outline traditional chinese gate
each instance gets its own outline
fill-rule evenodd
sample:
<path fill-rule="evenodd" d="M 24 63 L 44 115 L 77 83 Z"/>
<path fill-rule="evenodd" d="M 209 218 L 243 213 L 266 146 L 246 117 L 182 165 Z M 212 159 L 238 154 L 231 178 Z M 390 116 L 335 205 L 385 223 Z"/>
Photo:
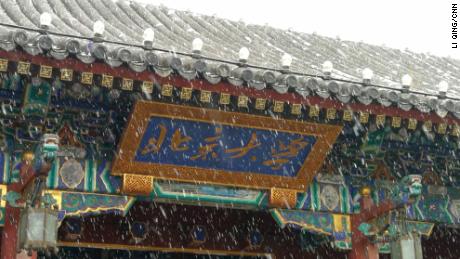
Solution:
<path fill-rule="evenodd" d="M 2 0 L 0 6 L 1 17 L 15 24 L 0 24 L 0 222 L 3 226 L 1 256 L 7 259 L 15 258 L 19 211 L 26 205 L 40 206 L 42 200 L 53 209 L 53 223 L 60 223 L 57 245 L 61 247 L 97 247 L 103 249 L 232 254 L 299 258 L 320 255 L 339 259 L 347 254 L 360 258 L 391 252 L 391 246 L 398 248 L 407 237 L 421 241 L 424 247 L 436 224 L 452 227 L 460 223 L 460 131 L 460 102 L 447 93 L 447 79 L 457 82 L 458 62 L 432 56 L 426 58 L 372 45 L 372 52 L 360 43 L 346 43 L 317 35 L 307 36 L 299 33 L 199 17 L 182 12 L 177 16 L 166 8 L 148 7 L 122 1 Z M 416 90 L 411 89 L 412 78 L 406 74 L 398 87 L 380 87 L 389 82 L 398 84 L 401 60 L 408 66 L 403 71 L 414 71 Z M 28 181 L 46 173 L 46 190 L 40 195 L 44 181 L 32 192 L 24 191 Z M 249 59 L 249 49 L 239 45 L 254 33 L 262 37 L 260 41 L 252 41 L 256 59 Z M 153 28 L 140 28 L 139 24 L 159 26 L 166 36 L 154 41 Z M 209 28 L 218 28 L 214 37 L 187 42 L 198 35 L 209 35 Z M 228 50 L 227 60 L 215 59 L 222 49 Z M 328 60 L 340 60 L 341 67 L 335 70 Z M 240 49 L 238 60 L 228 59 Z M 323 71 L 307 71 L 322 64 Z M 48 251 L 47 240 L 37 240 Z M 111 24 L 105 34 L 103 21 Z M 115 10 L 129 14 L 113 16 Z M 53 134 L 53 141 L 40 141 Z M 27 203 L 28 193 L 36 202 Z M 122 34 L 127 42 L 116 42 Z M 94 30 L 92 34 L 87 27 L 93 22 Z M 372 65 L 371 69 L 360 67 L 364 64 Z M 184 50 L 191 42 L 192 51 Z M 438 93 L 431 87 L 439 84 Z M 304 38 L 314 39 L 315 45 Z"/>

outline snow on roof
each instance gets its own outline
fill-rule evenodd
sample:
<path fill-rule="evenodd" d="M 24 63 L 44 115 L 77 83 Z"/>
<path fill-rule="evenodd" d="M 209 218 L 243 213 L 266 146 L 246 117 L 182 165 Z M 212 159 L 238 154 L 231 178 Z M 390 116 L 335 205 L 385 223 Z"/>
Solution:
<path fill-rule="evenodd" d="M 39 28 L 40 13 L 49 12 L 53 17 L 51 31 L 74 35 L 92 37 L 92 26 L 95 21 L 100 20 L 105 24 L 105 39 L 114 41 L 141 44 L 143 31 L 151 26 L 155 31 L 154 47 L 182 52 L 190 52 L 191 44 L 194 38 L 199 37 L 204 41 L 202 54 L 208 57 L 233 61 L 237 61 L 239 49 L 245 45 L 250 51 L 249 63 L 260 66 L 281 68 L 280 59 L 285 52 L 293 56 L 291 70 L 313 74 L 320 74 L 323 61 L 330 60 L 334 65 L 334 75 L 339 78 L 361 81 L 361 70 L 367 67 L 374 71 L 373 82 L 387 86 L 400 84 L 402 75 L 410 74 L 414 80 L 413 89 L 422 92 L 436 94 L 439 82 L 444 80 L 448 82 L 450 87 L 447 96 L 460 97 L 460 60 L 415 53 L 408 50 L 401 50 L 367 44 L 360 42 L 343 41 L 339 39 L 321 36 L 315 33 L 310 34 L 258 25 L 249 25 L 212 16 L 199 15 L 184 11 L 172 10 L 166 7 L 141 4 L 134 1 L 124 1 L 102 0 L 98 1 L 82 0 L 1 0 L 0 5 L 0 22 L 34 28 Z"/>

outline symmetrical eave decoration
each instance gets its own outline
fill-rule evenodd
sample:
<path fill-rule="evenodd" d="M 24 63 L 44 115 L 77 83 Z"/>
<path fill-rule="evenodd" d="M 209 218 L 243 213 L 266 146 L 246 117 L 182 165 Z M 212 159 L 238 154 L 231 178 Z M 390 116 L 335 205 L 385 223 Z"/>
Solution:
<path fill-rule="evenodd" d="M 24 30 L 12 31 L 5 30 L 6 34 L 0 44 L 0 48 L 10 53 L 21 49 L 32 56 L 47 55 L 57 60 L 66 60 L 70 57 L 74 57 L 86 64 L 91 64 L 103 62 L 114 68 L 123 66 L 137 73 L 148 71 L 154 72 L 158 77 L 167 77 L 176 74 L 187 80 L 204 79 L 211 84 L 216 84 L 225 81 L 236 87 L 245 87 L 261 91 L 272 89 L 280 94 L 293 93 L 299 97 L 316 96 L 324 99 L 333 98 L 345 104 L 350 103 L 360 103 L 365 105 L 376 104 L 386 107 L 394 106 L 406 111 L 416 109 L 423 113 L 435 112 L 439 117 L 444 118 L 449 113 L 460 119 L 460 101 L 443 96 L 427 95 L 420 93 L 405 91 L 402 87 L 385 88 L 357 83 L 352 83 L 339 79 L 321 76 L 314 77 L 302 76 L 286 71 L 282 73 L 249 67 L 244 67 L 214 62 L 196 57 L 181 56 L 174 53 L 162 52 L 131 47 L 119 46 L 113 43 L 107 43 L 101 42 L 95 43 L 82 39 L 76 39 L 25 31 Z"/>
<path fill-rule="evenodd" d="M 257 82 L 267 86 L 261 90 L 248 86 L 237 87 L 225 82 L 220 82 L 215 85 L 200 79 L 187 80 L 179 75 L 171 74 L 167 77 L 161 77 L 150 69 L 142 72 L 135 72 L 125 66 L 113 68 L 106 64 L 97 62 L 90 65 L 85 64 L 77 59 L 69 57 L 64 60 L 56 60 L 42 55 L 32 56 L 20 51 L 16 52 L 10 52 L 0 51 L 0 72 L 36 77 L 42 77 L 46 80 L 59 78 L 63 83 L 71 83 L 71 89 L 79 86 L 86 91 L 100 87 L 108 89 L 110 100 L 116 100 L 121 93 L 128 94 L 132 100 L 150 99 L 153 94 L 173 100 L 176 93 L 182 96 L 181 91 L 191 90 L 190 97 L 196 93 L 204 92 L 213 98 L 197 99 L 205 103 L 214 102 L 217 97 L 219 105 L 234 105 L 241 109 L 254 108 L 261 111 L 266 110 L 275 114 L 286 115 L 297 119 L 306 117 L 314 120 L 319 117 L 325 117 L 334 124 L 338 120 L 352 122 L 357 119 L 361 124 L 376 121 L 390 123 L 394 128 L 407 127 L 410 131 L 423 126 L 427 120 L 432 123 L 428 130 L 442 135 L 447 134 L 454 136 L 459 136 L 460 132 L 459 126 L 460 120 L 456 118 L 455 113 L 438 110 L 438 112 L 429 111 L 428 106 L 419 106 L 423 111 L 412 108 L 408 110 L 402 109 L 397 104 L 388 106 L 373 102 L 366 105 L 351 97 L 362 90 L 359 85 L 325 80 L 317 78 L 302 79 L 296 82 L 300 87 L 297 92 L 278 93 L 275 89 L 269 89 L 267 84 L 260 81 L 264 78 L 269 81 L 276 81 L 276 75 L 269 71 L 262 72 L 254 76 Z M 211 63 L 212 73 L 230 76 L 231 68 L 224 64 L 218 65 Z M 431 99 L 430 102 L 437 104 L 443 103 L 452 110 L 458 105 L 455 100 L 447 99 Z M 328 81 L 333 93 L 338 92 L 334 96 L 319 87 Z M 296 93 L 305 93 L 313 91 L 328 95 L 319 96 L 311 95 L 304 97 Z M 167 84 L 170 97 L 161 93 Z M 347 89 L 342 92 L 351 94 L 347 97 L 341 94 L 341 89 Z M 213 77 L 217 75 L 205 72 L 206 77 Z M 394 99 L 396 95 L 391 93 L 387 95 Z M 49 71 L 42 75 L 40 71 Z M 312 90 L 307 85 L 313 85 Z"/>
<path fill-rule="evenodd" d="M 460 150 L 460 101 L 457 87 L 447 97 L 448 83 L 442 80 L 436 94 L 432 89 L 433 81 L 440 79 L 458 86 L 457 64 L 448 64 L 452 61 L 398 52 L 396 61 L 383 57 L 392 51 L 351 43 L 344 53 L 326 38 L 288 32 L 288 36 L 301 37 L 291 41 L 280 31 L 280 41 L 271 45 L 272 34 L 249 26 L 221 25 L 226 32 L 238 31 L 229 45 L 218 35 L 205 39 L 208 49 L 202 53 L 203 41 L 195 37 L 191 53 L 183 50 L 190 32 L 193 36 L 206 35 L 186 21 L 188 30 L 174 28 L 180 19 L 169 22 L 169 14 L 156 25 L 167 25 L 158 41 L 154 41 L 152 28 L 146 29 L 141 46 L 132 17 L 139 19 L 143 25 L 152 23 L 143 12 L 139 17 L 128 12 L 135 2 L 121 9 L 130 19 L 118 21 L 104 34 L 104 21 L 115 21 L 99 10 L 82 24 L 78 19 L 69 24 L 60 11 L 52 26 L 50 13 L 41 13 L 39 29 L 35 29 L 37 18 L 28 14 L 63 5 L 59 1 L 43 5 L 37 0 L 28 3 L 1 4 L 0 8 L 15 25 L 0 24 L 0 103 L 4 117 L 0 121 L 0 162 L 3 166 L 0 197 L 0 225 L 11 223 L 6 204 L 19 206 L 17 193 L 7 192 L 6 184 L 14 182 L 21 173 L 20 155 L 30 157 L 36 141 L 43 134 L 57 132 L 63 144 L 46 182 L 46 197 L 63 215 L 76 216 L 113 212 L 125 215 L 135 200 L 237 208 L 258 211 L 269 209 L 281 228 L 293 227 L 323 235 L 339 249 L 350 249 L 355 215 L 360 209 L 361 190 L 365 187 L 376 204 L 383 204 L 405 187 L 390 188 L 400 176 L 415 173 L 424 187 L 418 199 L 398 215 L 411 230 L 429 236 L 435 223 L 454 224 L 460 222 L 460 200 L 458 186 L 459 164 L 453 159 Z M 241 48 L 238 62 L 231 61 L 231 52 L 255 33 L 259 38 L 247 47 L 260 51 L 249 59 L 249 48 Z M 248 246 L 237 248 L 242 251 L 268 251 L 260 246 L 259 229 L 250 229 L 256 240 L 248 236 Z M 131 222 L 128 229 L 137 247 L 149 234 L 134 234 L 135 224 L 146 230 L 148 219 L 143 222 Z M 329 58 L 337 63 L 339 70 L 335 71 L 330 61 L 326 61 L 320 74 L 312 56 Z M 207 240 L 207 236 L 197 238 L 201 225 L 191 231 L 193 251 Z M 349 62 L 361 47 L 363 52 L 382 53 L 382 58 L 372 60 L 372 54 Z M 400 83 L 389 87 L 400 74 L 411 70 L 417 82 L 411 90 L 412 77 L 404 75 Z M 92 36 L 87 36 L 87 22 L 97 18 Z M 368 61 L 377 74 L 374 82 L 372 70 L 355 68 Z M 98 9 L 120 4 L 108 1 L 94 5 Z M 82 229 L 68 234 L 69 239 L 78 240 Z M 324 43 L 338 51 L 331 53 L 319 49 Z M 366 222 L 378 227 L 387 220 Z M 383 239 L 382 251 L 390 249 L 388 242 Z M 22 14 L 20 19 L 9 17 L 16 12 Z M 283 54 L 280 69 L 275 60 Z M 356 71 L 363 72 L 362 82 L 356 76 Z M 181 253 L 188 246 L 180 243 Z M 75 246 L 89 245 L 78 241 Z M 50 19 L 42 23 L 42 15 Z M 312 47 L 305 52 L 304 44 Z M 89 7 L 86 1 L 78 5 Z M 140 249 L 130 245 L 124 248 Z"/>

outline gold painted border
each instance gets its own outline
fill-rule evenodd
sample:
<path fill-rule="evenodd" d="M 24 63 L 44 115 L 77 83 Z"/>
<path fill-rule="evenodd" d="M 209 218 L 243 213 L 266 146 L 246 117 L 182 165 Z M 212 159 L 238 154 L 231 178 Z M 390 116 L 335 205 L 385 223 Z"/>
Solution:
<path fill-rule="evenodd" d="M 285 219 L 278 209 L 273 209 L 273 213 L 275 213 L 277 218 L 280 222 L 283 225 L 280 227 L 284 228 L 286 225 L 291 224 L 299 226 L 308 230 L 313 230 L 325 235 L 331 236 L 333 234 L 328 232 L 327 232 L 322 229 L 316 227 L 316 226 L 309 224 L 304 223 L 300 223 L 296 221 L 285 220 Z"/>
<path fill-rule="evenodd" d="M 135 106 L 127 127 L 124 132 L 111 171 L 112 175 L 134 174 L 149 175 L 157 179 L 191 182 L 262 189 L 281 188 L 304 191 L 322 165 L 323 161 L 340 133 L 343 126 L 319 124 L 265 117 L 239 113 L 160 103 L 156 102 L 138 101 Z M 298 173 L 296 177 L 273 176 L 247 172 L 231 172 L 222 170 L 164 164 L 143 163 L 134 161 L 135 154 L 152 116 L 212 123 L 268 130 L 273 130 L 315 136 L 317 139 L 311 151 Z"/>
<path fill-rule="evenodd" d="M 0 184 L 0 193 L 1 191 L 0 198 L 0 207 L 5 208 L 6 206 L 6 197 L 5 197 L 7 194 L 7 185 L 3 184 Z M 4 173 L 8 173 L 6 172 L 4 171 Z"/>
<path fill-rule="evenodd" d="M 136 198 L 132 196 L 126 195 L 107 194 L 90 192 L 71 191 L 65 190 L 45 189 L 43 194 L 50 194 L 56 201 L 59 210 L 63 209 L 62 208 L 62 194 L 65 193 L 81 194 L 84 195 L 86 194 L 91 195 L 110 196 L 115 197 L 127 197 L 128 201 L 124 207 L 120 206 L 104 207 L 86 208 L 86 210 L 78 210 L 74 212 L 70 213 L 66 212 L 65 216 L 71 216 L 78 215 L 86 213 L 106 211 L 115 209 L 123 211 L 124 215 L 128 212 L 128 210 L 133 204 L 136 200 Z"/>
<path fill-rule="evenodd" d="M 239 251 L 225 250 L 210 250 L 201 248 L 174 248 L 168 247 L 148 246 L 132 245 L 100 243 L 80 242 L 58 241 L 58 246 L 63 247 L 82 247 L 104 249 L 116 249 L 142 251 L 152 251 L 169 252 L 186 253 L 212 255 L 225 255 L 248 256 L 257 256 L 270 258 L 275 259 L 275 255 L 270 253 L 254 252 Z"/>

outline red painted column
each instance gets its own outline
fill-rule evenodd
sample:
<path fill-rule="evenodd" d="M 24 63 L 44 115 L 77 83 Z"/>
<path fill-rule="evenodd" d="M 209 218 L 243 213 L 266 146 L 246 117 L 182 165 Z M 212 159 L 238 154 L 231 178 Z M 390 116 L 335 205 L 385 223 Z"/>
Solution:
<path fill-rule="evenodd" d="M 379 259 L 379 250 L 377 245 L 370 242 L 368 238 L 358 229 L 361 223 L 366 222 L 390 211 L 398 207 L 396 204 L 389 200 L 382 202 L 377 206 L 373 203 L 372 197 L 371 199 L 370 195 L 370 189 L 366 188 L 362 190 L 362 196 L 360 202 L 361 211 L 357 214 L 353 214 L 351 217 L 352 243 L 352 250 L 349 254 L 351 259 Z"/>
<path fill-rule="evenodd" d="M 31 258 L 36 259 L 38 254 L 35 251 L 31 257 L 26 256 L 26 258 L 24 254 L 17 256 L 18 229 L 19 225 L 20 213 L 20 208 L 11 207 L 7 202 L 5 212 L 5 222 L 2 234 L 1 247 L 0 254 L 1 252 L 1 259 Z M 20 178 L 19 182 L 9 184 L 6 191 L 13 191 L 21 193 L 30 181 L 33 180 L 34 174 L 33 170 L 31 166 L 31 160 L 25 160 L 21 166 L 20 171 Z"/>
<path fill-rule="evenodd" d="M 16 247 L 18 235 L 18 226 L 20 213 L 20 209 L 11 207 L 7 203 L 5 213 L 5 222 L 2 234 L 1 253 L 1 259 L 12 259 L 16 258 L 17 251 Z"/>
<path fill-rule="evenodd" d="M 368 239 L 358 228 L 360 224 L 366 220 L 368 212 L 372 211 L 373 202 L 369 195 L 363 195 L 360 201 L 361 212 L 358 214 L 351 215 L 352 244 L 352 250 L 349 254 L 350 259 L 379 259 L 378 246 L 371 243 Z"/>

